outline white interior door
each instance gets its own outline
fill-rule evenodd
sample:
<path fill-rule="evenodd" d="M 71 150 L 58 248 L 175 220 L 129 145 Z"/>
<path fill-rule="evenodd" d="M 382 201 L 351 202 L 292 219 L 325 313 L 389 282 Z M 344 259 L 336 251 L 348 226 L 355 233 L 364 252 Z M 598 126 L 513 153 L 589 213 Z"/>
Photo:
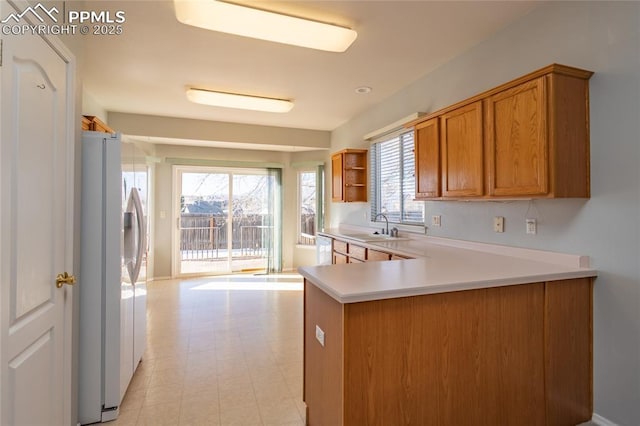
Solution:
<path fill-rule="evenodd" d="M 0 357 L 1 388 L 0 425 L 69 425 L 71 388 L 70 378 L 71 340 L 65 328 L 71 312 L 72 288 L 66 285 L 56 286 L 56 275 L 65 272 L 72 274 L 72 243 L 73 221 L 72 212 L 73 148 L 69 102 L 74 102 L 70 85 L 71 66 L 42 37 L 26 34 L 17 36 L 2 36 L 3 44 L 1 75 L 0 206 Z M 3 0 L 0 15 L 5 16 L 14 11 L 11 5 Z"/>

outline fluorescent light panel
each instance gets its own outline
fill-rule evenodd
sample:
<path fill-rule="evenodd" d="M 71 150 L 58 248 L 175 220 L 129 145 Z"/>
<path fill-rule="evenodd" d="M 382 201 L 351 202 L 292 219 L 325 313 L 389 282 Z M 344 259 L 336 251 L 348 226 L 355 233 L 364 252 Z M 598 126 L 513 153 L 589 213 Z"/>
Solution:
<path fill-rule="evenodd" d="M 293 102 L 288 100 L 260 97 L 221 92 L 192 88 L 187 90 L 187 98 L 192 102 L 207 105 L 231 108 L 281 113 L 288 112 L 294 107 Z"/>
<path fill-rule="evenodd" d="M 174 0 L 175 11 L 178 21 L 185 24 L 216 31 L 281 43 L 321 50 L 335 52 L 344 52 L 353 42 L 357 36 L 357 32 L 351 29 L 324 23 L 228 3 L 215 0 Z"/>

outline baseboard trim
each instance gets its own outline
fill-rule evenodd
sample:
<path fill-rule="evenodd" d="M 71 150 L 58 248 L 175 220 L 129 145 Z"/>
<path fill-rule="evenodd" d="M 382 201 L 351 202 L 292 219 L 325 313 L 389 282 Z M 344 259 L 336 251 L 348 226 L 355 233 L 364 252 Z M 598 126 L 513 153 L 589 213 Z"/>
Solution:
<path fill-rule="evenodd" d="M 169 280 L 173 278 L 169 276 L 168 276 L 164 277 L 154 277 L 147 280 L 150 281 L 156 281 Z"/>
<path fill-rule="evenodd" d="M 594 413 L 592 417 L 592 422 L 599 426 L 618 426 L 617 424 L 599 415 Z"/>

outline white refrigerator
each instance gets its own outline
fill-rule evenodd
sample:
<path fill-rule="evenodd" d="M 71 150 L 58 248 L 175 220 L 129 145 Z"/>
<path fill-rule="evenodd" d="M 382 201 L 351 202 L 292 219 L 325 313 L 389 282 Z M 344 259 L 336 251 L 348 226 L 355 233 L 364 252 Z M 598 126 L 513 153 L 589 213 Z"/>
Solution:
<path fill-rule="evenodd" d="M 79 284 L 80 304 L 78 415 L 81 425 L 117 419 L 122 399 L 145 349 L 146 335 L 146 252 L 147 230 L 145 210 L 148 176 L 146 165 L 137 160 L 130 145 L 123 145 L 120 134 L 85 131 L 82 136 L 81 247 L 81 263 Z"/>

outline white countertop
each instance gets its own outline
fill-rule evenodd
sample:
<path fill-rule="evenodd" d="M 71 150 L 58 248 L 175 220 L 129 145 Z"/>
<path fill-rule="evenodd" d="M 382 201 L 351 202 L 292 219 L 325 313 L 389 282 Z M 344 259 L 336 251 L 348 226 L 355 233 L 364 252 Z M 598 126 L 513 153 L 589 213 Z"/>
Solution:
<path fill-rule="evenodd" d="M 302 267 L 298 269 L 301 274 L 340 303 L 349 303 L 492 287 L 597 276 L 597 272 L 586 266 L 588 259 L 582 256 L 484 244 L 430 237 L 398 241 L 371 242 L 365 243 L 353 241 L 354 244 L 416 258 L 414 259 L 334 265 L 326 265 Z M 322 234 L 340 237 L 347 234 L 340 231 L 327 231 Z"/>

